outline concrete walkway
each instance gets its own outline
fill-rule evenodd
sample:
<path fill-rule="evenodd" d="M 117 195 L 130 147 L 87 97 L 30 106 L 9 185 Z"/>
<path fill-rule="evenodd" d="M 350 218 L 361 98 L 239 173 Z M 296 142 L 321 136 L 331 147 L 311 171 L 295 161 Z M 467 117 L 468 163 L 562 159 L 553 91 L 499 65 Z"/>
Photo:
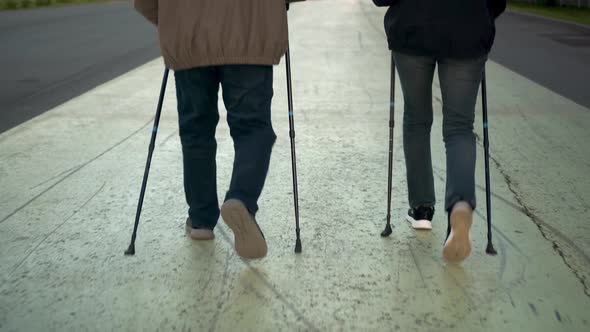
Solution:
<path fill-rule="evenodd" d="M 0 135 L 0 331 L 40 331 L 124 330 L 201 331 L 360 330 L 407 331 L 585 331 L 589 329 L 590 295 L 590 227 L 586 219 L 590 208 L 590 110 L 563 98 L 492 62 L 488 66 L 493 172 L 495 241 L 499 256 L 485 256 L 485 221 L 478 216 L 473 231 L 474 253 L 462 266 L 447 265 L 440 256 L 446 228 L 446 216 L 437 211 L 432 233 L 415 233 L 403 219 L 407 204 L 401 136 L 402 91 L 397 91 L 398 102 L 394 181 L 394 234 L 386 240 L 379 237 L 385 217 L 387 176 L 389 57 L 382 30 L 382 12 L 367 1 L 328 0 L 295 5 L 290 14 L 300 187 L 303 254 L 294 255 L 294 227 L 284 66 L 275 67 L 274 124 L 278 137 L 258 218 L 269 242 L 269 256 L 261 261 L 244 262 L 233 252 L 231 231 L 220 222 L 215 242 L 200 244 L 187 239 L 182 231 L 186 212 L 182 184 L 181 160 L 173 86 L 170 82 L 134 257 L 123 257 L 132 226 L 162 71 L 161 60 L 151 62 Z M 234 149 L 224 120 L 218 128 L 218 167 L 220 196 L 228 186 Z M 435 90 L 435 123 L 433 131 L 433 152 L 439 200 L 444 192 L 444 152 L 441 140 L 440 92 Z M 483 184 L 483 155 L 479 155 L 478 183 Z M 480 212 L 485 211 L 484 191 L 479 187 Z"/>

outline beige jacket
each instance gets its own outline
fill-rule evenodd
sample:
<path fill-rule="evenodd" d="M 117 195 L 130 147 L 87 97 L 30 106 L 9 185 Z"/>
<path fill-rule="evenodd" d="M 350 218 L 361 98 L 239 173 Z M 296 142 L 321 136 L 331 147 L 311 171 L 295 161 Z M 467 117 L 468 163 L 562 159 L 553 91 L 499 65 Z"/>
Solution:
<path fill-rule="evenodd" d="M 269 65 L 278 64 L 288 45 L 288 32 L 285 0 L 134 0 L 135 8 L 144 16 L 158 27 L 161 49 L 167 68 L 178 70 L 206 66 L 232 64 L 248 64 Z"/>

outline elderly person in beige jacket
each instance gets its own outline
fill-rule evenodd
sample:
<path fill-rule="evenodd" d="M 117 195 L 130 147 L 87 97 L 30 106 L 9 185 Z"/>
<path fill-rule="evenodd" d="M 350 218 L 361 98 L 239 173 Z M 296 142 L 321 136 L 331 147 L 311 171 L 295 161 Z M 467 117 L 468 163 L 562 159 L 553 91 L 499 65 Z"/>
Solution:
<path fill-rule="evenodd" d="M 257 202 L 263 188 L 269 165 L 272 148 L 276 138 L 271 122 L 271 102 L 273 95 L 273 65 L 278 64 L 288 45 L 288 33 L 285 0 L 134 0 L 135 8 L 151 22 L 157 26 L 161 49 L 166 66 L 175 71 L 180 134 L 183 155 L 185 196 L 189 207 L 186 230 L 194 240 L 206 240 L 215 238 L 213 230 L 221 213 L 223 219 L 232 230 L 235 238 L 235 248 L 240 256 L 247 258 L 261 258 L 267 254 L 267 244 L 255 218 L 258 207 Z M 216 148 L 215 131 L 219 120 L 218 107 L 218 91 L 221 84 L 230 132 L 234 142 L 235 156 L 230 186 L 220 211 L 217 195 L 216 178 Z"/>

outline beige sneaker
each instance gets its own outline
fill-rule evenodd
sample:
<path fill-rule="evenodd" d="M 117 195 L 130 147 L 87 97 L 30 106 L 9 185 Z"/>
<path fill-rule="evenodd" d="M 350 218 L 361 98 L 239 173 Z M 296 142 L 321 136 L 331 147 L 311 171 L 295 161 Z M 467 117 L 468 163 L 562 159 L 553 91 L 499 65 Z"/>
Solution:
<path fill-rule="evenodd" d="M 468 257 L 471 252 L 471 247 L 470 230 L 473 219 L 473 210 L 467 202 L 462 201 L 455 204 L 452 209 L 449 219 L 451 230 L 449 235 L 444 245 L 443 252 L 443 257 L 448 261 L 454 263 L 459 263 Z"/>
<path fill-rule="evenodd" d="M 224 221 L 234 233 L 235 247 L 238 254 L 242 257 L 252 259 L 261 258 L 267 255 L 267 245 L 263 234 L 254 218 L 249 212 L 244 204 L 240 201 L 236 199 L 229 199 L 221 206 L 221 214 Z"/>
<path fill-rule="evenodd" d="M 190 218 L 187 218 L 185 226 L 185 230 L 188 236 L 195 240 L 213 240 L 215 237 L 213 230 L 207 229 L 196 229 L 192 227 L 192 223 Z"/>

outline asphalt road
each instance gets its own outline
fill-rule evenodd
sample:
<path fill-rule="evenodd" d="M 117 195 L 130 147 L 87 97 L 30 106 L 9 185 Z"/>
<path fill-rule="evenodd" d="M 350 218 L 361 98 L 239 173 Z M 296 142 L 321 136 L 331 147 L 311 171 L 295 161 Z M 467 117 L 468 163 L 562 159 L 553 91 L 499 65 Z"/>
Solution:
<path fill-rule="evenodd" d="M 5 131 L 46 111 L 142 64 L 159 55 L 155 28 L 146 23 L 133 9 L 129 1 L 76 6 L 18 11 L 8 11 L 0 12 L 0 65 L 1 69 L 0 82 L 0 132 Z"/>
<path fill-rule="evenodd" d="M 113 2 L 99 4 L 21 11 L 0 12 L 0 62 L 1 66 L 0 85 L 0 133 L 13 127 L 100 84 L 124 73 L 154 58 L 159 54 L 155 29 L 136 13 L 128 2 Z M 587 85 L 590 75 L 590 29 L 543 19 L 506 12 L 497 22 L 497 38 L 491 59 L 532 80 L 590 109 L 590 90 Z"/>
<path fill-rule="evenodd" d="M 590 27 L 583 27 L 511 12 L 507 12 L 500 17 L 497 22 L 497 38 L 492 52 L 490 56 L 492 60 L 581 105 L 590 108 Z"/>

